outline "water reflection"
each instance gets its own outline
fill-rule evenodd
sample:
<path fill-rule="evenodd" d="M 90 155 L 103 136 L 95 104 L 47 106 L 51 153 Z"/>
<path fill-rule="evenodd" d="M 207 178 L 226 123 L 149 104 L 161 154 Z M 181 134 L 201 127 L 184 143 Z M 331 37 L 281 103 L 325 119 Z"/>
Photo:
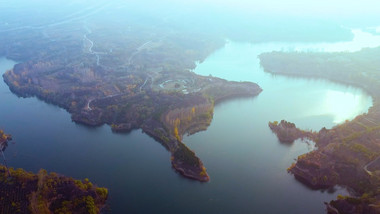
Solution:
<path fill-rule="evenodd" d="M 301 127 L 320 128 L 333 121 L 338 121 L 348 117 L 350 111 L 353 116 L 366 111 L 369 107 L 364 105 L 371 98 L 360 90 L 326 81 L 319 81 L 273 76 L 261 70 L 257 57 L 259 53 L 290 47 L 295 44 L 287 44 L 283 46 L 276 44 L 240 44 L 232 42 L 206 59 L 194 72 L 206 75 L 210 74 L 228 79 L 258 82 L 264 89 L 263 93 L 254 99 L 235 100 L 216 106 L 213 122 L 207 131 L 184 138 L 185 142 L 191 147 L 207 166 L 212 179 L 211 183 L 201 184 L 184 179 L 173 172 L 169 160 L 169 153 L 160 145 L 139 131 L 135 131 L 127 135 L 114 135 L 107 126 L 89 129 L 71 122 L 69 113 L 35 99 L 19 99 L 11 93 L 5 83 L 0 83 L 0 93 L 4 93 L 0 110 L 1 123 L 16 137 L 18 144 L 8 148 L 7 152 L 20 154 L 16 157 L 9 156 L 11 166 L 36 171 L 41 168 L 80 178 L 90 177 L 95 182 L 110 189 L 110 202 L 113 212 L 118 213 L 203 213 L 249 213 L 253 210 L 260 210 L 264 213 L 282 213 L 285 209 L 289 213 L 321 213 L 325 210 L 322 202 L 334 199 L 336 195 L 323 194 L 311 191 L 297 182 L 285 171 L 297 156 L 313 149 L 313 145 L 297 142 L 292 145 L 280 145 L 267 126 L 268 121 L 284 119 L 294 122 Z M 310 115 L 327 114 L 334 116 L 315 120 L 315 126 L 310 126 Z M 0 71 L 9 68 L 14 64 L 0 58 Z M 345 190 L 338 190 L 337 194 L 346 194 Z M 150 189 L 148 195 L 143 189 Z M 348 109 L 343 115 L 342 109 Z"/>
<path fill-rule="evenodd" d="M 318 101 L 313 103 L 313 104 L 303 115 L 303 117 L 312 117 L 323 116 L 331 118 L 333 124 L 337 125 L 346 121 L 347 120 L 353 120 L 356 116 L 367 112 L 367 110 L 372 104 L 372 98 L 361 91 L 350 89 L 346 91 L 330 89 L 326 89 L 325 91 L 321 91 L 318 97 L 317 96 Z"/>
<path fill-rule="evenodd" d="M 321 109 L 329 114 L 333 115 L 334 119 L 333 123 L 341 123 L 347 120 L 351 120 L 358 115 L 362 113 L 363 108 L 367 107 L 367 104 L 372 102 L 371 98 L 367 96 L 363 96 L 362 94 L 356 94 L 349 92 L 336 91 L 332 90 L 328 90 L 325 95 L 325 99 L 323 103 L 321 103 Z"/>
<path fill-rule="evenodd" d="M 380 36 L 354 29 L 352 31 L 354 35 L 354 40 L 347 42 L 325 43 L 306 44 L 308 43 L 278 43 L 247 44 L 228 41 L 225 47 L 216 52 L 202 63 L 197 66 L 194 72 L 201 75 L 211 75 L 234 81 L 249 81 L 258 83 L 263 89 L 263 93 L 259 95 L 260 102 L 264 105 L 266 110 L 271 109 L 273 105 L 280 106 L 279 111 L 287 112 L 283 114 L 278 113 L 279 118 L 272 118 L 277 120 L 286 118 L 296 123 L 302 128 L 318 130 L 324 126 L 330 128 L 335 125 L 354 118 L 356 116 L 367 112 L 372 105 L 372 98 L 361 89 L 333 83 L 329 81 L 311 79 L 287 77 L 280 75 L 274 75 L 264 72 L 259 60 L 257 56 L 263 53 L 274 51 L 320 51 L 331 52 L 348 51 L 350 52 L 359 50 L 362 48 L 380 46 Z"/>

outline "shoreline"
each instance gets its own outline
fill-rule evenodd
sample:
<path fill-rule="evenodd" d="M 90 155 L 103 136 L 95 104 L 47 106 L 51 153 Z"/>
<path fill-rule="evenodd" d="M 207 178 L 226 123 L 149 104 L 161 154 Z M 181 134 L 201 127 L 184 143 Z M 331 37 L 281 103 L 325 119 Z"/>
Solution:
<path fill-rule="evenodd" d="M 179 74 L 189 78 L 193 78 L 193 84 L 204 85 L 201 91 L 189 94 L 173 93 L 156 91 L 151 88 L 142 91 L 136 86 L 133 93 L 126 93 L 122 96 L 112 96 L 100 97 L 94 93 L 89 95 L 93 101 L 90 108 L 87 108 L 89 103 L 86 95 L 83 99 L 79 97 L 74 100 L 66 96 L 59 91 L 49 91 L 38 85 L 31 83 L 30 78 L 36 78 L 19 75 L 19 73 L 25 69 L 23 63 L 15 65 L 13 69 L 3 74 L 4 81 L 12 92 L 22 97 L 32 97 L 34 96 L 43 101 L 55 105 L 64 109 L 70 113 L 73 121 L 82 124 L 89 126 L 98 126 L 106 124 L 110 126 L 113 132 L 127 133 L 135 129 L 141 128 L 146 133 L 165 147 L 171 154 L 175 158 L 172 160 L 173 168 L 185 177 L 195 179 L 203 182 L 210 180 L 202 161 L 196 156 L 197 155 L 182 143 L 182 136 L 185 134 L 193 134 L 199 131 L 206 130 L 212 121 L 214 105 L 230 99 L 245 97 L 253 97 L 258 95 L 262 90 L 257 84 L 249 82 L 241 82 L 227 81 L 219 78 L 211 77 L 202 77 L 189 71 Z M 119 112 L 116 112 L 112 109 L 120 109 L 124 103 L 135 103 L 139 107 L 123 112 L 126 114 L 125 119 L 120 120 Z M 140 108 L 154 109 L 149 114 L 145 113 L 145 117 L 141 117 Z M 33 69 L 26 71 L 33 76 Z M 73 90 L 72 94 L 77 93 Z M 106 117 L 103 115 L 110 115 Z"/>
<path fill-rule="evenodd" d="M 369 108 L 368 112 L 357 116 L 350 121 L 337 125 L 330 129 L 323 128 L 318 132 L 308 133 L 317 146 L 317 150 L 299 156 L 295 164 L 289 167 L 288 171 L 292 173 L 297 180 L 303 180 L 309 187 L 318 189 L 340 185 L 345 186 L 350 189 L 351 196 L 340 196 L 326 205 L 330 213 L 337 213 L 349 209 L 359 209 L 366 210 L 360 213 L 378 212 L 374 206 L 378 201 L 377 197 L 380 192 L 372 191 L 378 187 L 377 182 L 378 176 L 373 173 L 369 173 L 364 169 L 368 164 L 380 157 L 380 146 L 375 142 L 380 136 L 378 124 L 374 122 L 380 120 L 380 110 L 378 90 L 380 86 L 366 75 L 373 75 L 376 70 L 366 69 L 366 74 L 362 75 L 358 69 L 367 65 L 376 66 L 375 57 L 380 48 L 373 48 L 351 53 L 319 53 L 293 53 L 273 52 L 260 55 L 260 62 L 265 72 L 277 75 L 318 78 L 357 87 L 368 93 L 372 98 L 373 105 Z M 353 65 L 334 61 L 336 55 L 348 60 L 355 60 Z M 297 128 L 298 132 L 294 138 L 302 137 L 299 133 L 303 132 Z M 279 132 L 272 129 L 280 139 Z M 361 74 L 356 78 L 351 77 L 355 74 Z M 284 67 L 285 63 L 292 66 Z M 272 65 L 273 60 L 277 63 Z M 326 66 L 317 67 L 321 64 Z M 308 68 L 304 67 L 307 63 Z"/>
<path fill-rule="evenodd" d="M 4 158 L 5 166 L 0 163 L 0 194 L 5 197 L 0 197 L 0 212 L 3 213 L 53 213 L 63 211 L 67 212 L 82 213 L 86 212 L 91 213 L 98 213 L 105 208 L 108 195 L 108 189 L 94 185 L 87 178 L 83 180 L 78 180 L 58 174 L 54 172 L 48 173 L 45 169 L 40 169 L 38 173 L 28 172 L 20 168 L 16 169 L 8 167 Z M 11 135 L 6 134 L 0 129 L 0 148 L 2 153 L 6 149 L 8 142 L 12 139 Z"/>

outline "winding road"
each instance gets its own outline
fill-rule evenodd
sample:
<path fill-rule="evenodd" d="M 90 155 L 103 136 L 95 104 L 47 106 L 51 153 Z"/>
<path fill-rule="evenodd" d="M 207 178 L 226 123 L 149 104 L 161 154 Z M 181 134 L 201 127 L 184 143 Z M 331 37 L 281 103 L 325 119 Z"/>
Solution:
<path fill-rule="evenodd" d="M 153 77 L 149 75 L 148 76 L 147 78 L 146 78 L 144 83 L 140 86 L 139 91 L 141 92 L 144 87 L 146 84 L 149 78 L 151 79 L 150 87 L 152 87 L 153 81 Z"/>
<path fill-rule="evenodd" d="M 153 41 L 151 40 L 147 42 L 146 42 L 137 48 L 136 47 L 136 51 L 132 53 L 128 60 L 128 65 L 131 65 L 132 63 L 132 61 L 135 55 L 136 55 L 144 49 L 146 45 L 147 45 Z"/>
<path fill-rule="evenodd" d="M 368 174 L 371 176 L 372 176 L 373 172 L 372 172 L 368 170 L 368 166 L 369 166 L 375 162 L 380 159 L 380 156 L 378 157 L 364 166 L 363 168 L 366 172 Z"/>
<path fill-rule="evenodd" d="M 85 26 L 84 27 L 87 32 L 87 33 L 83 35 L 84 40 L 88 41 L 90 44 L 89 49 L 88 47 L 88 52 L 91 54 L 96 56 L 96 63 L 98 67 L 100 64 L 100 55 L 105 55 L 108 53 L 101 52 L 97 52 L 92 50 L 93 46 L 94 46 L 94 42 L 87 37 L 88 34 L 92 34 L 92 30 L 90 28 L 89 29 L 85 23 Z"/>

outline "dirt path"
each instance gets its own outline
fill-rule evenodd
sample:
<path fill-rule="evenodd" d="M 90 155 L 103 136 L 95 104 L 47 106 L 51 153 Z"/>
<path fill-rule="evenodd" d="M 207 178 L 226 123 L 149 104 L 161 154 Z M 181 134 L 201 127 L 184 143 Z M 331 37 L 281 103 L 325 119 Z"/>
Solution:
<path fill-rule="evenodd" d="M 375 162 L 380 159 L 380 156 L 378 157 L 374 160 L 365 165 L 363 168 L 366 172 L 368 174 L 369 174 L 371 177 L 373 173 L 372 172 L 368 170 L 368 166 L 369 166 Z"/>

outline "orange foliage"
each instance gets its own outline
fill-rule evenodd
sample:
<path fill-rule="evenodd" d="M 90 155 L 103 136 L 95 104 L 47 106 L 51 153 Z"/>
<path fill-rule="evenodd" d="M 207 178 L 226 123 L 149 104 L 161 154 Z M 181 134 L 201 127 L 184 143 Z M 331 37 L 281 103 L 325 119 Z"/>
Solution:
<path fill-rule="evenodd" d="M 178 132 L 178 128 L 176 126 L 174 129 L 174 134 L 178 141 L 180 141 L 180 137 Z"/>

